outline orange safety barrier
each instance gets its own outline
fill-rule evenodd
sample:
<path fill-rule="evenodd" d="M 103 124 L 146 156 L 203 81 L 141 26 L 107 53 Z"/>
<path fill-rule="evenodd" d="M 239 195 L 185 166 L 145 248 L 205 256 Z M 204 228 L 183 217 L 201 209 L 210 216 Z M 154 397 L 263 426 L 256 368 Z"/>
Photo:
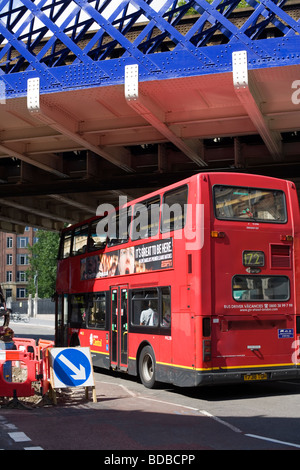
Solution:
<path fill-rule="evenodd" d="M 15 338 L 6 348 L 0 350 L 0 397 L 27 397 L 32 396 L 37 392 L 34 387 L 34 383 L 40 382 L 40 390 L 43 396 L 49 390 L 50 382 L 49 349 L 54 346 L 54 341 L 48 341 L 40 340 L 38 346 L 34 339 L 20 338 Z"/>
<path fill-rule="evenodd" d="M 38 348 L 40 361 L 40 375 L 39 375 L 41 379 L 41 391 L 42 395 L 44 395 L 48 392 L 50 385 L 50 369 L 49 350 L 54 346 L 54 342 L 53 341 L 43 340 L 40 339 L 38 344 Z"/>
<path fill-rule="evenodd" d="M 34 339 L 24 338 L 13 338 L 13 342 L 18 350 L 23 351 L 31 352 L 34 354 L 34 358 L 38 360 L 39 359 L 38 352 L 38 347 L 36 346 L 36 342 Z"/>

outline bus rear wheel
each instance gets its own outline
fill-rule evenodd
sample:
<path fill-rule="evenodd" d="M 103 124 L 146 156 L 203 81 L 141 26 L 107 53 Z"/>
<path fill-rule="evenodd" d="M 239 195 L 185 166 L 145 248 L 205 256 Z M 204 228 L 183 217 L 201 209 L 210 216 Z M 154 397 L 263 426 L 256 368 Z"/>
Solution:
<path fill-rule="evenodd" d="M 139 360 L 139 373 L 141 381 L 145 387 L 150 388 L 154 388 L 156 383 L 155 374 L 155 358 L 153 350 L 151 346 L 147 346 L 142 349 Z"/>

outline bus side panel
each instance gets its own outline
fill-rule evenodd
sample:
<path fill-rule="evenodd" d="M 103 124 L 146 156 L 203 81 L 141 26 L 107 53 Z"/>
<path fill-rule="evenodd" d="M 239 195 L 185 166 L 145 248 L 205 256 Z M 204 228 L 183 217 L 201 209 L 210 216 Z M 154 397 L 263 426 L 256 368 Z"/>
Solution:
<path fill-rule="evenodd" d="M 195 318 L 191 312 L 179 312 L 181 313 L 174 312 L 172 319 L 172 329 L 173 351 L 173 366 L 176 368 L 183 369 L 194 370 L 196 366 L 196 359 L 195 354 L 196 350 L 195 339 Z"/>
<path fill-rule="evenodd" d="M 93 364 L 95 366 L 106 368 L 110 368 L 109 343 L 109 332 L 104 330 L 80 329 L 78 335 L 81 347 L 90 347 Z"/>
<path fill-rule="evenodd" d="M 69 279 L 69 265 L 70 267 L 69 259 L 65 259 L 67 260 L 59 260 L 57 266 L 56 290 L 57 293 L 69 292 L 69 283 L 67 282 Z"/>

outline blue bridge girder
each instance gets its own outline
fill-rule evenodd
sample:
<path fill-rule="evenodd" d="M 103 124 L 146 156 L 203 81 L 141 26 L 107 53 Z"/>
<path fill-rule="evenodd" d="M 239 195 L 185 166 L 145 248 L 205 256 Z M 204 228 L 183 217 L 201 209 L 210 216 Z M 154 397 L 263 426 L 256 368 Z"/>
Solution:
<path fill-rule="evenodd" d="M 92 215 L 101 202 L 115 203 L 121 193 L 132 199 L 198 171 L 246 171 L 293 179 L 300 194 L 300 0 L 0 0 L 0 230 L 17 231 L 28 225 L 54 230 Z"/>
<path fill-rule="evenodd" d="M 249 70 L 282 66 L 298 65 L 300 61 L 300 20 L 292 17 L 284 8 L 290 3 L 286 0 L 247 0 L 248 10 L 243 24 L 235 24 L 232 20 L 233 13 L 239 4 L 240 0 L 187 0 L 183 2 L 171 0 L 1 0 L 0 5 L 0 72 L 3 83 L 2 90 L 7 98 L 25 96 L 27 92 L 27 79 L 33 77 L 40 76 L 40 94 L 89 87 L 115 85 L 124 83 L 124 65 L 138 63 L 140 81 L 159 80 L 228 72 L 232 70 L 232 51 L 247 50 Z M 197 14 L 185 34 L 178 27 L 192 7 Z M 268 32 L 271 28 L 273 37 L 268 37 Z"/>

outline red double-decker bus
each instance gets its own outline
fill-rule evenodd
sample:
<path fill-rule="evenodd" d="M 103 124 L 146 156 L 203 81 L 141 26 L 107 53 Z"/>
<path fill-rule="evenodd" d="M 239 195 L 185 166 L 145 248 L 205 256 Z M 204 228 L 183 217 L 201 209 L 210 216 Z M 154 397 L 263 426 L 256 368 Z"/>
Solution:
<path fill-rule="evenodd" d="M 297 378 L 299 361 L 297 343 L 300 327 L 299 318 L 296 314 L 296 271 L 299 237 L 299 208 L 296 189 L 293 182 L 261 176 L 232 173 L 201 173 L 123 205 L 117 210 L 106 206 L 98 209 L 98 216 L 63 230 L 58 263 L 57 284 L 56 346 L 90 346 L 94 366 L 121 370 L 139 377 L 144 385 L 150 388 L 158 381 L 186 386 Z"/>

